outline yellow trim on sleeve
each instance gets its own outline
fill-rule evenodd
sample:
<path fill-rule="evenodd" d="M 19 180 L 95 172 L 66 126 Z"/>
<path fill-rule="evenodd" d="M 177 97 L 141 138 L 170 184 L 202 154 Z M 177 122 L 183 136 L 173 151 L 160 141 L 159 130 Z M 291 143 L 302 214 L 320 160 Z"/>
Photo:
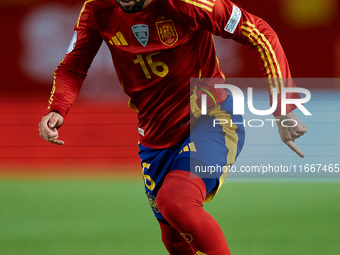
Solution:
<path fill-rule="evenodd" d="M 56 73 L 54 73 L 53 87 L 52 88 L 50 98 L 48 102 L 49 104 L 47 110 L 50 110 L 52 104 L 54 100 L 54 95 L 56 88 L 55 83 L 56 85 Z"/>
<path fill-rule="evenodd" d="M 282 79 L 282 74 L 281 69 L 279 64 L 275 53 L 270 42 L 268 40 L 264 35 L 264 34 L 259 32 L 259 30 L 255 27 L 256 26 L 248 21 L 245 21 L 244 23 L 254 28 L 254 30 L 263 40 L 267 45 L 272 55 L 277 68 L 277 72 L 280 78 Z M 283 85 L 283 82 L 280 84 Z"/>
<path fill-rule="evenodd" d="M 260 54 L 261 58 L 264 63 L 265 68 L 269 79 L 268 79 L 270 87 L 270 89 L 271 91 L 273 87 L 272 78 L 272 72 L 268 64 L 268 62 L 261 47 L 261 45 L 259 45 L 251 38 L 250 34 L 249 34 L 244 31 L 240 32 L 245 36 L 249 38 L 250 42 L 252 42 L 254 46 L 256 46 L 257 47 Z"/>
<path fill-rule="evenodd" d="M 215 4 L 207 0 L 197 0 L 199 1 L 206 4 L 212 6 L 213 8 Z"/>
<path fill-rule="evenodd" d="M 47 110 L 50 110 L 52 104 L 54 100 L 54 96 L 56 89 L 56 77 L 58 69 L 58 68 L 57 66 L 55 73 L 54 71 L 53 86 L 51 92 L 51 94 L 48 102 L 49 104 L 47 108 Z M 61 64 L 65 61 L 63 60 L 59 63 Z"/>
<path fill-rule="evenodd" d="M 196 2 L 191 0 L 180 0 L 187 3 L 201 8 L 206 10 L 210 12 L 212 12 L 213 9 L 212 8 Z"/>
<path fill-rule="evenodd" d="M 275 87 L 280 91 L 280 87 L 284 86 L 283 82 L 281 69 L 279 64 L 275 53 L 270 43 L 264 35 L 264 34 L 259 31 L 254 25 L 247 21 L 246 20 L 242 26 L 241 25 L 242 32 L 241 32 L 244 36 L 248 37 L 250 41 L 253 45 L 257 47 L 260 54 L 266 70 L 268 75 L 269 80 L 270 90 L 272 91 L 273 86 L 273 82 L 271 78 L 274 78 Z"/>
<path fill-rule="evenodd" d="M 80 21 L 81 16 L 84 11 L 86 7 L 86 4 L 97 0 L 88 0 L 86 1 L 85 2 L 80 12 L 77 22 L 77 27 L 79 27 Z"/>

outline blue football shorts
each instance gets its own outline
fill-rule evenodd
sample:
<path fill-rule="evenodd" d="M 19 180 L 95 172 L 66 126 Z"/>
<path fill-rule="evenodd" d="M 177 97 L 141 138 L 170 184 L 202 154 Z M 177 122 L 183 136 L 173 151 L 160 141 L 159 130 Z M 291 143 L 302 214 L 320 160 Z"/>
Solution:
<path fill-rule="evenodd" d="M 234 163 L 242 148 L 244 143 L 245 136 L 243 120 L 242 116 L 232 114 L 233 104 L 233 100 L 230 95 L 224 101 L 208 111 L 207 115 L 201 115 L 193 126 L 190 134 L 184 142 L 172 147 L 164 149 L 152 149 L 139 144 L 139 155 L 141 159 L 142 171 L 145 187 L 145 191 L 154 214 L 158 220 L 164 220 L 164 218 L 157 208 L 156 200 L 158 192 L 167 174 L 174 170 L 179 170 L 190 171 L 203 180 L 206 186 L 206 202 L 211 200 L 222 184 L 228 172 L 228 167 Z"/>

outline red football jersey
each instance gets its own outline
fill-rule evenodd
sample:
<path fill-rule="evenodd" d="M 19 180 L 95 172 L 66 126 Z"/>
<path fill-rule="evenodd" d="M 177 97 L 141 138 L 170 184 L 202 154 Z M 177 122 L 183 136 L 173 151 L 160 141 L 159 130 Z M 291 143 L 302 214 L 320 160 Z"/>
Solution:
<path fill-rule="evenodd" d="M 265 77 L 269 77 L 269 88 L 294 85 L 285 85 L 281 78 L 290 78 L 290 72 L 285 55 L 274 31 L 261 19 L 247 12 L 228 0 L 153 0 L 147 7 L 134 14 L 127 14 L 122 11 L 115 0 L 88 0 L 84 4 L 75 27 L 75 33 L 70 46 L 64 59 L 56 70 L 53 88 L 50 100 L 49 111 L 56 110 L 65 117 L 78 94 L 89 67 L 103 40 L 108 45 L 119 80 L 124 91 L 131 98 L 129 104 L 138 113 L 140 141 L 143 145 L 153 148 L 165 148 L 173 146 L 183 140 L 190 132 L 190 96 L 193 92 L 190 86 L 190 78 L 224 78 L 223 74 L 218 65 L 212 34 L 231 39 L 252 46 L 257 51 Z M 224 100 L 227 96 L 221 88 L 217 93 L 220 100 Z M 202 91 L 196 91 L 199 98 Z M 278 109 L 274 114 L 280 114 Z"/>

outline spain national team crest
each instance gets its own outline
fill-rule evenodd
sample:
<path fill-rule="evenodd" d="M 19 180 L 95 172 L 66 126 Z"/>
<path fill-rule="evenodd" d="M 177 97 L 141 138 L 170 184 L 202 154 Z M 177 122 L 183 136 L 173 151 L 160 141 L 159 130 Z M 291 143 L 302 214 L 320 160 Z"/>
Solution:
<path fill-rule="evenodd" d="M 173 45 L 177 42 L 178 38 L 178 35 L 175 27 L 172 20 L 165 20 L 167 21 L 162 21 L 156 22 L 156 25 L 159 37 L 162 43 L 168 46 L 172 46 Z"/>
<path fill-rule="evenodd" d="M 141 45 L 145 47 L 147 45 L 149 37 L 149 30 L 148 25 L 142 24 L 138 24 L 133 26 L 132 25 L 132 29 L 133 33 L 138 41 L 142 44 Z"/>
<path fill-rule="evenodd" d="M 151 206 L 153 211 L 157 213 L 161 213 L 160 212 L 158 209 L 156 202 L 156 198 L 148 193 L 147 194 L 150 205 Z"/>

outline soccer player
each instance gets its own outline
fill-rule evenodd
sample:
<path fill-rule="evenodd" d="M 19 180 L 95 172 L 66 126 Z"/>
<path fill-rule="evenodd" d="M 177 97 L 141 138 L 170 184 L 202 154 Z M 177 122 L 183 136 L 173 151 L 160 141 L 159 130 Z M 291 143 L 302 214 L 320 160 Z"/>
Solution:
<path fill-rule="evenodd" d="M 242 148 L 244 141 L 244 127 L 240 124 L 212 126 L 212 121 L 217 118 L 231 120 L 235 123 L 242 123 L 242 117 L 232 113 L 233 98 L 222 89 L 215 89 L 212 83 L 204 81 L 190 84 L 190 78 L 208 78 L 225 79 L 218 64 L 212 34 L 251 46 L 258 54 L 264 75 L 268 80 L 269 91 L 275 88 L 279 91 L 284 86 L 294 86 L 294 84 L 283 80 L 291 77 L 286 57 L 275 33 L 263 20 L 249 13 L 228 0 L 87 0 L 84 4 L 75 27 L 74 35 L 65 57 L 55 72 L 54 81 L 47 114 L 43 117 L 39 125 L 40 137 L 52 143 L 60 145 L 65 143 L 58 139 L 58 130 L 78 94 L 89 67 L 103 40 L 108 45 L 119 80 L 124 91 L 130 97 L 129 106 L 138 113 L 139 149 L 146 193 L 152 209 L 160 225 L 163 243 L 170 254 L 205 254 L 214 255 L 231 254 L 223 233 L 217 222 L 202 208 L 203 202 L 211 200 L 223 182 L 225 176 L 221 173 L 217 173 L 212 176 L 199 176 L 193 173 L 193 166 L 205 167 L 211 165 L 227 166 L 234 163 Z M 296 107 L 287 105 L 287 115 L 281 115 L 280 106 L 280 98 L 278 95 L 278 106 L 274 114 L 279 120 L 290 119 L 294 120 L 299 124 L 291 129 L 278 125 L 280 137 L 288 146 L 300 156 L 305 156 L 294 143 L 295 139 L 307 132 L 306 128 L 297 118 L 292 111 Z M 207 93 L 207 114 L 202 114 L 201 100 Z M 297 98 L 300 96 L 292 93 L 290 97 Z"/>

